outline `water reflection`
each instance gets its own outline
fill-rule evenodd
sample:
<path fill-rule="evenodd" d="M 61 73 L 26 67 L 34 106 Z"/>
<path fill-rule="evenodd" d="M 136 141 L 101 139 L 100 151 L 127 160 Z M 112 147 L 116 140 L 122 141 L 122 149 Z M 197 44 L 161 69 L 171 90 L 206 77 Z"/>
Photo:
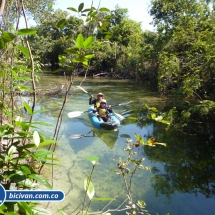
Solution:
<path fill-rule="evenodd" d="M 146 117 L 147 112 L 143 111 L 145 102 L 150 106 L 154 106 L 161 109 L 165 100 L 161 97 L 132 82 L 113 80 L 88 80 L 83 83 L 82 87 L 89 92 L 95 95 L 99 92 L 104 92 L 106 98 L 110 104 L 120 103 L 134 100 L 129 106 L 115 107 L 114 111 L 126 117 L 121 126 L 117 132 L 110 133 L 110 131 L 94 130 L 86 113 L 79 117 L 71 119 L 67 117 L 67 113 L 73 111 L 85 111 L 89 108 L 88 101 L 88 96 L 81 91 L 77 91 L 73 96 L 69 98 L 63 114 L 62 126 L 60 132 L 59 142 L 56 149 L 55 155 L 62 164 L 54 169 L 54 189 L 62 190 L 66 193 L 66 197 L 63 202 L 50 204 L 50 208 L 57 214 L 57 208 L 63 208 L 69 214 L 82 202 L 84 193 L 83 180 L 90 172 L 92 165 L 84 157 L 94 155 L 99 157 L 99 164 L 93 177 L 93 181 L 96 191 L 96 197 L 114 197 L 118 195 L 118 199 L 110 208 L 116 208 L 121 204 L 125 197 L 123 188 L 123 183 L 118 176 L 110 172 L 110 168 L 115 168 L 112 157 L 116 160 L 120 157 L 125 159 L 125 140 L 130 137 L 135 141 L 134 132 L 147 139 L 149 136 L 155 136 L 156 140 L 167 143 L 167 147 L 159 146 L 153 148 L 145 147 L 141 150 L 145 158 L 144 166 L 153 168 L 153 172 L 147 171 L 141 171 L 133 177 L 132 191 L 135 200 L 143 199 L 147 204 L 147 208 L 151 214 L 166 214 L 168 213 L 176 215 L 184 214 L 189 215 L 202 215 L 215 214 L 214 203 L 214 199 L 215 163 L 215 150 L 213 146 L 210 142 L 206 143 L 204 139 L 197 138 L 190 138 L 177 131 L 167 131 L 162 124 L 149 121 Z M 38 102 L 37 109 L 48 109 L 47 113 L 40 113 L 35 116 L 35 119 L 55 125 L 60 108 L 63 102 L 63 96 L 54 95 L 49 97 L 44 97 L 38 98 Z M 92 210 L 97 210 L 101 209 L 99 202 L 93 202 Z M 44 132 L 53 133 L 54 128 L 49 128 Z M 73 85 L 78 86 L 80 82 L 77 78 Z M 78 135 L 82 137 L 71 138 L 72 135 Z M 58 78 L 54 77 L 52 80 L 58 81 Z M 50 77 L 46 78 L 45 85 Z M 205 200 L 204 196 L 209 197 Z"/>
<path fill-rule="evenodd" d="M 164 194 L 170 198 L 172 194 L 179 192 L 184 193 L 193 193 L 197 196 L 200 192 L 207 198 L 215 198 L 215 147 L 213 143 L 206 141 L 205 143 L 205 139 L 198 137 L 191 137 L 189 138 L 184 135 L 173 130 L 169 130 L 162 133 L 161 130 L 163 130 L 160 126 L 158 130 L 158 128 L 154 130 L 156 136 L 158 136 L 160 140 L 168 143 L 168 146 L 166 148 L 162 147 L 156 147 L 156 149 L 152 149 L 147 147 L 145 149 L 145 155 L 147 155 L 148 159 L 164 164 L 164 169 L 163 170 L 156 168 L 153 169 L 154 176 L 151 178 L 152 186 L 155 190 L 157 195 Z"/>

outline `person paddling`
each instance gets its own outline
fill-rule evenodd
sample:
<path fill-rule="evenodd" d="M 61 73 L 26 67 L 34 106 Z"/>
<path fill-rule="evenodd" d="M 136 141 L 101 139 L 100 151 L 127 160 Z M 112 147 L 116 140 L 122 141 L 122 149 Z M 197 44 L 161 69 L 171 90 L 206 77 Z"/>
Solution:
<path fill-rule="evenodd" d="M 95 108 L 96 108 L 100 107 L 100 103 L 103 98 L 104 100 L 104 94 L 102 93 L 98 93 L 97 95 L 97 99 L 93 97 L 93 95 L 90 96 L 89 101 L 89 105 L 92 105 L 93 103 L 94 107 Z"/>
<path fill-rule="evenodd" d="M 100 121 L 102 121 L 107 122 L 111 120 L 108 114 L 111 113 L 112 113 L 112 109 L 111 106 L 107 106 L 106 107 L 107 103 L 105 99 L 102 99 L 100 102 L 100 106 L 98 108 L 94 108 L 93 113 L 97 114 Z"/>

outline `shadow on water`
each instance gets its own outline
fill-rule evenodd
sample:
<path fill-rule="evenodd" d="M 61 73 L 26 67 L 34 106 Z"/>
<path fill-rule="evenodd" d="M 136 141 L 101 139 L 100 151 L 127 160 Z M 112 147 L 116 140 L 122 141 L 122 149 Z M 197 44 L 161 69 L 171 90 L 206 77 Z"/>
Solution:
<path fill-rule="evenodd" d="M 92 144 L 92 142 L 99 138 L 102 142 L 106 144 L 110 149 L 112 149 L 118 138 L 119 133 L 119 129 L 108 131 L 109 130 L 98 129 L 94 128 L 90 121 L 90 120 L 87 115 L 86 113 L 85 116 L 80 118 L 77 118 L 76 121 L 76 128 L 80 128 L 80 131 L 84 132 L 81 134 L 69 134 L 70 142 L 70 144 L 74 151 L 77 152 L 84 149 L 85 148 L 91 144 Z M 83 124 L 85 125 L 87 130 L 85 132 L 85 128 L 83 131 Z"/>
<path fill-rule="evenodd" d="M 93 128 L 93 129 L 88 132 L 85 134 L 70 134 L 69 137 L 71 141 L 70 140 L 70 144 L 73 149 L 76 153 L 81 150 L 82 150 L 91 144 L 92 144 L 93 140 L 93 139 L 98 138 L 104 143 L 111 149 L 113 148 L 118 138 L 119 133 L 119 129 L 111 131 L 101 130 Z M 78 139 L 83 139 L 83 141 L 79 141 Z M 76 140 L 76 141 L 73 140 L 77 139 Z"/>
<path fill-rule="evenodd" d="M 94 129 L 93 131 L 98 138 L 99 136 L 100 140 L 101 140 L 111 149 L 113 148 L 118 138 L 119 130 L 119 129 L 109 131 L 103 130 Z"/>

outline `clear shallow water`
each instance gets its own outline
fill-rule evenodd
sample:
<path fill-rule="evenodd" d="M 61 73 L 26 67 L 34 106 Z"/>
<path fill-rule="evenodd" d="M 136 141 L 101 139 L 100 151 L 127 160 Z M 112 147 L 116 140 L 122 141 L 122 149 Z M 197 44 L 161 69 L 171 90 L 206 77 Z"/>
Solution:
<path fill-rule="evenodd" d="M 111 167 L 117 169 L 117 162 L 119 157 L 124 158 L 128 155 L 124 150 L 126 138 L 130 136 L 135 141 L 134 133 L 146 137 L 155 136 L 157 141 L 167 143 L 167 147 L 159 146 L 155 148 L 151 148 L 147 147 L 141 148 L 141 154 L 145 158 L 143 165 L 152 168 L 152 171 L 141 170 L 137 172 L 133 178 L 132 189 L 133 200 L 144 200 L 147 205 L 146 209 L 152 214 L 157 214 L 162 215 L 168 213 L 176 215 L 182 214 L 191 215 L 204 215 L 215 214 L 214 199 L 214 188 L 215 174 L 214 167 L 215 151 L 213 146 L 203 138 L 199 137 L 188 137 L 178 132 L 165 130 L 165 126 L 158 123 L 154 123 L 146 120 L 137 124 L 133 121 L 125 120 L 120 128 L 118 132 L 104 132 L 93 129 L 88 118 L 87 113 L 79 117 L 71 119 L 67 117 L 67 113 L 75 110 L 84 111 L 89 108 L 88 101 L 89 96 L 79 89 L 74 95 L 69 97 L 63 116 L 63 120 L 59 136 L 60 139 L 55 152 L 55 156 L 59 159 L 59 166 L 54 167 L 54 189 L 64 190 L 66 197 L 62 202 L 54 203 L 49 203 L 48 208 L 53 214 L 57 214 L 57 208 L 63 209 L 67 214 L 71 214 L 79 205 L 82 202 L 84 193 L 83 181 L 90 173 L 92 165 L 85 157 L 90 155 L 99 156 L 99 163 L 96 167 L 92 178 L 96 193 L 96 197 L 118 197 L 107 209 L 115 209 L 125 200 L 126 196 L 122 178 L 110 171 Z M 151 106 L 155 106 L 161 110 L 164 105 L 165 99 L 135 83 L 127 81 L 121 81 L 98 79 L 88 79 L 83 83 L 82 87 L 90 93 L 95 95 L 99 92 L 103 92 L 110 105 L 133 100 L 133 102 L 128 106 L 115 107 L 114 111 L 127 117 L 130 116 L 136 117 L 145 114 L 143 107 L 145 103 Z M 50 96 L 38 98 L 38 104 L 36 108 L 49 109 L 48 113 L 42 113 L 36 116 L 37 120 L 48 122 L 55 125 L 60 108 L 63 100 L 63 96 Z M 63 83 L 64 78 L 57 76 L 43 76 L 41 84 L 49 82 Z M 102 210 L 108 202 L 103 202 L 93 201 L 91 207 L 92 211 Z M 52 135 L 54 127 L 43 128 L 43 132 Z M 76 78 L 71 93 L 76 89 L 82 79 Z M 73 134 L 87 135 L 79 139 L 70 139 Z M 44 174 L 48 179 L 51 172 L 47 171 Z M 125 212 L 120 212 L 120 214 L 125 214 Z"/>

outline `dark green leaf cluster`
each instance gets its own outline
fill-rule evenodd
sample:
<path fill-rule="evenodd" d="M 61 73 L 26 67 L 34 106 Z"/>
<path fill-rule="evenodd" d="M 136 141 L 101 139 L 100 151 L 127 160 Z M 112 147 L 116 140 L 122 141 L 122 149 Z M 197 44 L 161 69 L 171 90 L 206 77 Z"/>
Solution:
<path fill-rule="evenodd" d="M 152 1 L 152 6 L 150 12 L 154 19 L 154 24 L 157 26 L 159 38 L 161 42 L 161 48 L 159 52 L 158 59 L 157 76 L 159 91 L 165 94 L 176 92 L 175 96 L 183 97 L 182 103 L 181 107 L 177 107 L 178 114 L 174 121 L 176 126 L 179 128 L 186 128 L 186 132 L 192 131 L 198 133 L 206 133 L 210 130 L 211 134 L 215 134 L 214 126 L 211 127 L 210 119 L 214 120 L 214 115 L 208 107 L 209 103 L 213 103 L 215 98 L 215 88 L 214 81 L 215 77 L 214 50 L 213 39 L 215 34 L 214 29 L 214 8 L 211 4 L 211 1 L 198 1 L 192 0 L 186 1 L 182 0 L 178 1 Z M 182 109 L 182 104 L 185 108 Z"/>
<path fill-rule="evenodd" d="M 14 125 L 9 124 L 5 124 L 0 127 L 1 148 L 0 163 L 1 168 L 0 181 L 6 190 L 10 189 L 14 189 L 13 185 L 15 185 L 15 189 L 37 189 L 43 186 L 47 187 L 49 189 L 53 189 L 49 182 L 39 175 L 40 169 L 41 166 L 50 164 L 52 164 L 48 162 L 56 160 L 49 156 L 52 155 L 52 151 L 47 150 L 42 147 L 55 143 L 55 141 L 46 139 L 34 129 L 36 128 L 34 123 L 27 123 L 22 121 L 21 118 L 17 118 L 14 122 Z M 28 204 L 24 205 L 21 203 L 4 203 L 0 208 L 1 213 L 3 212 L 4 214 L 9 211 L 16 211 L 19 215 L 19 212 L 27 210 L 31 210 L 34 208 L 34 204 Z M 11 114 L 5 110 L 5 114 L 7 115 Z M 30 109 L 26 106 L 30 114 L 31 113 Z M 35 131 L 29 131 L 30 128 Z"/>

